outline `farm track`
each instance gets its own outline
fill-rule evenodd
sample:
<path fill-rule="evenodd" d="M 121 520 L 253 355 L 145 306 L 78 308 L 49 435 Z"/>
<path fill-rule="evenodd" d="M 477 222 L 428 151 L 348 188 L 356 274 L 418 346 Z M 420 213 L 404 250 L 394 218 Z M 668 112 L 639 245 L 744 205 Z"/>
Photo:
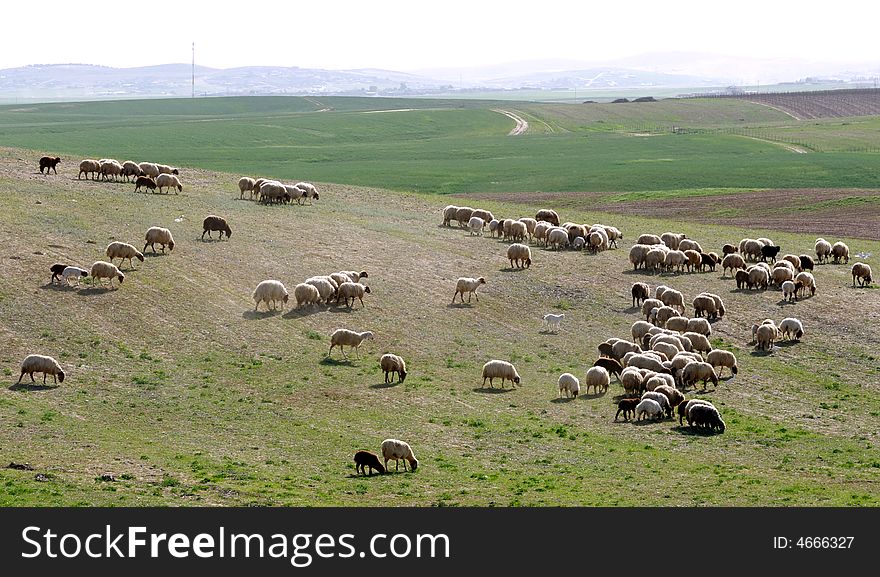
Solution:
<path fill-rule="evenodd" d="M 526 133 L 529 128 L 529 123 L 522 117 L 515 113 L 508 110 L 498 109 L 493 109 L 493 111 L 507 116 L 515 122 L 515 127 L 507 134 L 510 136 L 518 136 Z"/>

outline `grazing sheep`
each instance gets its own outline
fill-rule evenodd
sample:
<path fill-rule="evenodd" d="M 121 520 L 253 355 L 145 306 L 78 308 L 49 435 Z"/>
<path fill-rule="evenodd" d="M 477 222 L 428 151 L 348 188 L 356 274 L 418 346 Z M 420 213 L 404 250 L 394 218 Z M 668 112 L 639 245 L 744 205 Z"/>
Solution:
<path fill-rule="evenodd" d="M 632 352 L 637 353 L 641 353 L 642 351 L 641 347 L 637 344 L 632 343 L 624 340 L 618 340 L 612 344 L 612 359 L 620 360 L 628 353 Z"/>
<path fill-rule="evenodd" d="M 130 182 L 131 177 L 137 177 L 144 176 L 138 164 L 129 160 L 122 163 L 122 174 L 126 179 L 126 181 Z"/>
<path fill-rule="evenodd" d="M 120 286 L 124 280 L 125 276 L 114 264 L 102 261 L 96 261 L 92 266 L 90 270 L 90 274 L 92 278 L 97 280 L 103 287 L 103 279 L 108 278 L 112 288 L 112 282 L 114 278 L 118 279 Z"/>
<path fill-rule="evenodd" d="M 668 248 L 667 250 L 663 244 L 663 248 L 659 248 L 660 244 L 657 248 L 650 249 L 645 255 L 644 264 L 646 270 L 653 272 L 661 272 L 665 267 Z"/>
<path fill-rule="evenodd" d="M 674 250 L 679 250 L 679 243 L 686 238 L 686 234 L 678 233 L 666 232 L 660 235 L 661 240 L 669 249 Z"/>
<path fill-rule="evenodd" d="M 753 329 L 754 336 L 756 343 L 756 348 L 769 351 L 773 349 L 774 341 L 780 338 L 779 330 L 774 324 L 762 324 Z"/>
<path fill-rule="evenodd" d="M 319 303 L 321 299 L 319 290 L 313 285 L 305 283 L 299 283 L 294 288 L 294 295 L 297 302 L 297 309 L 305 305 L 314 305 Z"/>
<path fill-rule="evenodd" d="M 367 271 L 339 271 L 343 274 L 347 275 L 351 280 L 351 282 L 359 282 L 363 278 L 369 278 Z"/>
<path fill-rule="evenodd" d="M 509 259 L 511 268 L 530 268 L 531 262 L 531 255 L 529 246 L 518 243 L 514 243 L 509 246 L 507 250 L 507 258 Z"/>
<path fill-rule="evenodd" d="M 258 201 L 263 204 L 279 204 L 289 202 L 292 198 L 285 185 L 277 181 L 271 180 L 264 180 L 263 182 L 255 185 L 255 190 Z"/>
<path fill-rule="evenodd" d="M 60 282 L 60 276 L 67 267 L 72 266 L 64 263 L 54 263 L 50 268 L 51 276 L 50 283 L 54 284 L 56 280 Z"/>
<path fill-rule="evenodd" d="M 674 308 L 678 308 L 681 313 L 684 314 L 685 310 L 683 294 L 679 291 L 671 288 L 664 291 L 659 298 L 664 305 Z"/>
<path fill-rule="evenodd" d="M 707 266 L 711 272 L 714 272 L 716 267 L 721 261 L 720 257 L 714 252 L 704 253 L 701 252 L 700 255 L 701 259 L 700 268 L 701 272 L 703 272 Z"/>
<path fill-rule="evenodd" d="M 588 395 L 590 387 L 593 387 L 594 393 L 598 394 L 601 387 L 603 393 L 607 392 L 610 382 L 610 376 L 608 371 L 602 366 L 594 366 L 587 370 L 585 380 L 585 391 Z"/>
<path fill-rule="evenodd" d="M 163 188 L 167 189 L 172 188 L 176 189 L 178 192 L 182 191 L 182 186 L 178 177 L 172 174 L 162 173 L 155 180 L 157 187 L 161 193 Z"/>
<path fill-rule="evenodd" d="M 442 226 L 450 226 L 450 222 L 455 219 L 455 216 L 459 207 L 454 205 L 447 205 L 443 210 L 443 217 Z"/>
<path fill-rule="evenodd" d="M 801 261 L 798 255 L 791 254 L 786 254 L 776 262 L 783 261 L 791 264 L 795 272 L 802 270 L 801 265 Z"/>
<path fill-rule="evenodd" d="M 690 249 L 683 252 L 688 257 L 688 264 L 687 264 L 689 272 L 695 271 L 702 266 L 702 257 L 701 253 L 695 250 Z"/>
<path fill-rule="evenodd" d="M 203 241 L 205 233 L 207 233 L 210 240 L 212 231 L 219 231 L 219 237 L 221 240 L 225 232 L 228 241 L 231 236 L 231 229 L 226 220 L 222 217 L 214 215 L 208 215 L 203 221 L 203 232 L 201 237 Z"/>
<path fill-rule="evenodd" d="M 797 300 L 797 293 L 798 285 L 791 280 L 787 280 L 782 283 L 781 288 L 783 295 L 784 300 L 792 302 Z"/>
<path fill-rule="evenodd" d="M 510 221 L 508 235 L 510 239 L 516 242 L 520 242 L 524 240 L 527 234 L 527 227 L 525 223 L 520 221 Z"/>
<path fill-rule="evenodd" d="M 643 373 L 636 367 L 626 367 L 621 373 L 619 380 L 626 394 L 636 394 L 643 389 L 643 383 L 645 379 Z"/>
<path fill-rule="evenodd" d="M 713 383 L 714 388 L 718 388 L 718 378 L 711 364 L 699 361 L 694 361 L 689 363 L 682 369 L 680 380 L 684 388 L 692 385 L 695 387 L 698 381 L 702 381 L 705 390 L 708 380 Z"/>
<path fill-rule="evenodd" d="M 721 370 L 717 372 L 719 379 L 725 367 L 730 368 L 733 375 L 738 375 L 738 367 L 735 355 L 731 352 L 720 349 L 714 349 L 707 354 L 705 361 L 714 367 L 721 367 Z"/>
<path fill-rule="evenodd" d="M 848 263 L 849 257 L 849 247 L 845 243 L 838 241 L 832 246 L 831 251 L 831 255 L 834 263 L 838 263 L 842 260 L 844 264 Z"/>
<path fill-rule="evenodd" d="M 102 180 L 108 180 L 111 175 L 116 182 L 123 173 L 123 167 L 119 162 L 113 159 L 99 159 L 100 171 Z"/>
<path fill-rule="evenodd" d="M 673 410 L 678 406 L 685 401 L 685 396 L 673 386 L 668 384 L 664 384 L 653 388 L 654 392 L 660 393 L 666 396 L 669 404 Z"/>
<path fill-rule="evenodd" d="M 375 470 L 382 474 L 386 473 L 386 469 L 380 461 L 377 455 L 369 451 L 359 450 L 354 454 L 354 461 L 356 464 L 356 470 L 358 475 L 362 473 L 366 476 L 366 468 L 369 467 L 371 476 Z"/>
<path fill-rule="evenodd" d="M 301 198 L 309 200 L 309 204 L 312 205 L 312 199 L 319 200 L 319 192 L 314 184 L 307 182 L 297 182 L 294 186 L 299 189 L 303 191 Z"/>
<path fill-rule="evenodd" d="M 858 279 L 859 287 L 864 287 L 869 286 L 872 282 L 872 271 L 870 266 L 864 263 L 856 262 L 851 269 L 853 280 L 853 287 L 856 287 L 856 282 Z"/>
<path fill-rule="evenodd" d="M 793 339 L 797 341 L 800 341 L 804 334 L 803 326 L 800 320 L 796 318 L 789 317 L 782 320 L 778 328 L 781 338 L 785 338 L 789 340 Z"/>
<path fill-rule="evenodd" d="M 475 235 L 482 236 L 482 232 L 485 225 L 485 221 L 481 218 L 472 216 L 468 222 L 468 227 L 471 236 Z"/>
<path fill-rule="evenodd" d="M 765 245 L 761 247 L 761 261 L 765 262 L 768 257 L 771 258 L 771 262 L 776 262 L 776 257 L 781 250 L 780 246 Z"/>
<path fill-rule="evenodd" d="M 89 271 L 78 267 L 72 266 L 68 266 L 62 271 L 61 276 L 65 283 L 69 286 L 72 279 L 76 279 L 77 286 L 81 277 L 85 277 L 89 275 Z"/>
<path fill-rule="evenodd" d="M 808 255 L 803 254 L 798 257 L 800 264 L 800 271 L 809 270 L 814 270 L 815 263 L 813 258 Z"/>
<path fill-rule="evenodd" d="M 649 250 L 651 250 L 651 246 L 643 244 L 635 244 L 630 248 L 629 261 L 633 266 L 633 270 L 636 270 L 640 267 L 644 267 L 645 262 L 645 258 Z"/>
<path fill-rule="evenodd" d="M 485 388 L 486 379 L 489 378 L 490 387 L 493 387 L 493 378 L 502 378 L 502 389 L 506 380 L 510 380 L 514 384 L 520 384 L 521 379 L 513 364 L 500 360 L 490 360 L 483 365 L 481 375 L 483 382 L 482 386 Z"/>
<path fill-rule="evenodd" d="M 639 320 L 639 321 L 634 322 L 631 328 L 632 341 L 635 343 L 640 343 L 646 334 L 648 334 L 653 327 L 655 326 L 647 322 Z"/>
<path fill-rule="evenodd" d="M 100 164 L 97 160 L 89 159 L 85 159 L 80 162 L 79 167 L 78 179 L 80 179 L 83 174 L 88 178 L 90 173 L 92 175 L 91 179 L 95 180 L 100 171 Z"/>
<path fill-rule="evenodd" d="M 571 248 L 574 250 L 582 250 L 586 245 L 586 240 L 582 237 L 576 237 L 571 244 Z"/>
<path fill-rule="evenodd" d="M 407 375 L 406 365 L 404 359 L 397 355 L 386 353 L 380 359 L 380 368 L 384 371 L 385 379 L 385 383 L 389 383 L 389 374 L 391 374 L 391 382 L 394 383 L 394 374 L 397 374 L 399 383 L 403 383 Z"/>
<path fill-rule="evenodd" d="M 284 308 L 284 304 L 288 302 L 289 298 L 288 292 L 282 283 L 276 280 L 264 280 L 258 284 L 252 295 L 255 302 L 255 307 L 254 311 L 257 311 L 259 305 L 262 301 L 266 303 L 266 309 L 269 310 L 269 302 L 272 302 L 272 309 L 275 310 L 277 301 L 282 301 L 282 311 Z"/>
<path fill-rule="evenodd" d="M 765 289 L 769 288 L 769 273 L 764 267 L 753 266 L 748 269 L 748 282 L 750 286 L 749 288 Z"/>
<path fill-rule="evenodd" d="M 33 382 L 36 382 L 32 373 L 43 373 L 43 382 L 45 385 L 47 375 L 52 375 L 54 383 L 63 382 L 65 377 L 65 373 L 59 363 L 53 357 L 36 354 L 30 354 L 21 362 L 21 373 L 17 383 L 20 383 L 24 375 L 28 374 Z"/>
<path fill-rule="evenodd" d="M 679 243 L 678 250 L 685 252 L 691 250 L 700 253 L 704 252 L 701 246 L 697 241 L 690 239 L 684 239 Z"/>
<path fill-rule="evenodd" d="M 344 352 L 344 346 L 349 346 L 354 348 L 357 357 L 359 358 L 359 354 L 358 350 L 361 343 L 365 340 L 374 340 L 374 335 L 372 331 L 357 332 L 341 328 L 334 331 L 331 335 L 331 341 L 330 348 L 328 352 L 328 359 L 334 347 L 339 346 L 340 350 L 345 358 L 347 358 Z"/>
<path fill-rule="evenodd" d="M 615 360 L 616 359 L 602 357 L 596 360 L 593 365 L 595 367 L 600 367 L 606 370 L 609 375 L 613 374 L 620 382 L 620 376 L 623 370 L 623 368 L 619 361 Z"/>
<path fill-rule="evenodd" d="M 159 227 L 150 227 L 145 234 L 145 244 L 142 252 L 146 252 L 147 245 L 151 247 L 154 253 L 156 253 L 155 244 L 161 244 L 162 252 L 165 253 L 165 248 L 167 245 L 169 252 L 172 251 L 175 245 L 170 229 Z"/>
<path fill-rule="evenodd" d="M 580 382 L 572 373 L 564 373 L 559 377 L 558 382 L 559 396 L 565 395 L 568 398 L 576 398 L 580 390 Z"/>
<path fill-rule="evenodd" d="M 706 353 L 711 352 L 713 348 L 706 335 L 702 333 L 698 332 L 687 331 L 687 332 L 682 333 L 682 337 L 687 339 L 691 344 L 691 351 L 699 353 Z M 705 322 L 705 319 L 701 319 Z"/>
<path fill-rule="evenodd" d="M 821 263 L 825 262 L 830 256 L 832 251 L 832 245 L 828 241 L 823 238 L 817 238 L 815 245 L 815 252 L 817 256 L 817 260 Z"/>
<path fill-rule="evenodd" d="M 160 174 L 179 175 L 179 169 L 172 167 L 168 165 L 160 164 L 156 164 Z"/>
<path fill-rule="evenodd" d="M 694 317 L 702 317 L 704 313 L 708 319 L 714 319 L 718 317 L 718 312 L 715 300 L 709 296 L 704 294 L 700 294 L 694 298 L 692 302 L 694 309 Z"/>
<path fill-rule="evenodd" d="M 106 255 L 112 264 L 115 258 L 120 258 L 120 267 L 125 258 L 129 260 L 130 269 L 134 269 L 133 265 L 132 258 L 136 258 L 143 263 L 144 259 L 144 255 L 133 246 L 126 243 L 117 241 L 109 244 L 106 248 Z"/>
<path fill-rule="evenodd" d="M 799 273 L 795 276 L 794 280 L 802 294 L 805 294 L 807 288 L 809 288 L 813 297 L 816 293 L 817 289 L 815 277 L 810 272 L 804 271 Z"/>
<path fill-rule="evenodd" d="M 542 327 L 546 326 L 549 330 L 558 331 L 560 327 L 562 321 L 565 317 L 565 313 L 555 314 L 547 313 L 542 318 Z"/>
<path fill-rule="evenodd" d="M 472 216 L 475 209 L 465 206 L 457 209 L 455 218 L 458 222 L 460 228 L 466 226 Z"/>
<path fill-rule="evenodd" d="M 669 417 L 671 417 L 674 409 L 669 402 L 669 398 L 664 394 L 660 392 L 650 390 L 643 393 L 641 397 L 642 400 L 649 399 L 656 401 L 660 406 L 663 412 Z"/>
<path fill-rule="evenodd" d="M 535 216 L 535 220 L 539 222 L 544 221 L 548 222 L 555 226 L 559 226 L 560 223 L 558 214 L 554 211 L 549 209 L 542 209 L 537 212 Z"/>
<path fill-rule="evenodd" d="M 138 192 L 141 187 L 153 191 L 158 187 L 154 179 L 148 176 L 138 176 L 135 182 L 136 185 L 135 192 Z"/>
<path fill-rule="evenodd" d="M 44 169 L 47 171 L 44 173 L 48 175 L 50 168 L 57 175 L 57 166 L 61 161 L 61 157 L 54 157 L 42 156 L 39 161 L 39 166 L 41 174 L 43 174 Z"/>
<path fill-rule="evenodd" d="M 527 233 L 529 234 L 530 238 L 534 236 L 535 229 L 537 225 L 537 220 L 533 218 L 527 217 L 522 217 L 518 220 L 526 225 Z"/>
<path fill-rule="evenodd" d="M 663 244 L 661 237 L 653 234 L 641 234 L 636 241 L 636 244 L 653 245 L 658 245 Z"/>
<path fill-rule="evenodd" d="M 651 417 L 657 420 L 661 420 L 663 417 L 663 407 L 655 400 L 650 398 L 646 398 L 640 400 L 635 409 L 636 415 L 636 420 L 639 421 L 644 417 Z"/>
<path fill-rule="evenodd" d="M 144 176 L 148 176 L 154 179 L 159 176 L 160 172 L 158 166 L 154 163 L 142 162 L 138 164 L 140 169 Z"/>
<path fill-rule="evenodd" d="M 727 255 L 731 254 L 739 252 L 738 251 L 738 247 L 731 244 L 724 244 L 722 247 L 722 254 L 726 256 Z"/>
<path fill-rule="evenodd" d="M 351 309 L 353 306 L 355 298 L 357 298 L 364 308 L 363 295 L 371 293 L 370 287 L 359 283 L 349 282 L 340 284 L 337 291 L 337 297 L 336 301 L 338 305 L 339 299 L 344 299 L 347 308 Z M 349 299 L 351 299 L 351 304 L 349 304 Z"/>
<path fill-rule="evenodd" d="M 253 196 L 252 192 L 254 188 L 255 183 L 255 179 L 250 177 L 241 177 L 238 182 L 240 193 L 240 199 L 242 199 L 245 192 L 251 193 L 251 197 Z"/>
<path fill-rule="evenodd" d="M 476 209 L 472 214 L 472 218 L 477 217 L 481 218 L 485 224 L 487 224 L 494 219 L 494 215 L 490 211 L 482 209 Z"/>
<path fill-rule="evenodd" d="M 712 406 L 701 404 L 696 404 L 688 410 L 687 418 L 689 426 L 695 426 L 701 428 L 708 428 L 712 430 L 718 429 L 722 434 L 725 430 L 725 424 L 716 408 Z"/>
<path fill-rule="evenodd" d="M 730 269 L 733 275 L 739 269 L 745 269 L 746 267 L 742 256 L 736 253 L 729 253 L 722 260 L 723 276 L 726 276 L 727 269 Z"/>
<path fill-rule="evenodd" d="M 396 470 L 398 470 L 399 460 L 404 460 L 404 468 L 406 472 L 406 462 L 409 462 L 412 471 L 416 470 L 418 466 L 418 461 L 415 457 L 409 444 L 400 440 L 392 439 L 387 439 L 382 442 L 381 446 L 386 470 L 388 461 L 392 459 L 396 461 Z"/>
<path fill-rule="evenodd" d="M 630 414 L 634 415 L 637 407 L 641 400 L 640 398 L 623 398 L 618 403 L 618 409 L 614 420 L 617 421 L 620 414 L 623 413 L 624 419 L 629 420 Z"/>
<path fill-rule="evenodd" d="M 643 301 L 641 311 L 648 321 L 651 311 L 656 308 L 664 306 L 662 302 L 658 299 L 654 298 L 648 298 Z"/>
<path fill-rule="evenodd" d="M 338 285 L 335 285 L 329 277 L 316 276 L 318 277 L 311 277 L 305 280 L 304 283 L 314 286 L 319 292 L 320 297 L 319 302 L 324 301 L 329 305 L 331 300 L 336 297 Z"/>
<path fill-rule="evenodd" d="M 475 278 L 465 277 L 461 277 L 457 280 L 456 289 L 452 302 L 454 305 L 456 297 L 460 294 L 461 296 L 461 302 L 464 303 L 463 295 L 467 292 L 469 297 L 468 302 L 469 304 L 471 301 L 471 294 L 480 302 L 476 292 L 480 285 L 487 283 L 484 277 Z"/>
<path fill-rule="evenodd" d="M 749 280 L 750 276 L 747 270 L 740 269 L 736 271 L 735 276 L 736 283 L 737 285 L 737 289 L 750 288 Z"/>
<path fill-rule="evenodd" d="M 710 401 L 702 399 L 688 399 L 683 403 L 679 404 L 678 408 L 678 412 L 681 426 L 683 423 L 683 419 L 687 418 L 688 412 L 696 405 L 704 405 L 715 408 L 714 406 Z"/>
<path fill-rule="evenodd" d="M 666 256 L 665 262 L 666 270 L 670 272 L 677 272 L 682 273 L 689 264 L 688 256 L 684 252 L 677 250 L 669 250 Z"/>
<path fill-rule="evenodd" d="M 771 278 L 772 284 L 780 287 L 787 281 L 793 281 L 795 272 L 789 267 L 781 266 L 776 266 L 771 273 Z"/>
<path fill-rule="evenodd" d="M 561 247 L 565 247 L 569 245 L 568 232 L 564 229 L 557 227 L 549 230 L 547 236 L 547 244 L 551 246 L 554 250 L 558 250 Z"/>
<path fill-rule="evenodd" d="M 632 306 L 635 307 L 646 300 L 650 295 L 650 288 L 647 283 L 637 282 L 631 286 L 632 302 Z"/>
<path fill-rule="evenodd" d="M 489 231 L 493 238 L 496 237 L 497 232 L 499 236 L 502 231 L 499 225 L 499 221 L 496 219 L 494 219 L 490 221 L 489 220 L 488 225 Z"/>

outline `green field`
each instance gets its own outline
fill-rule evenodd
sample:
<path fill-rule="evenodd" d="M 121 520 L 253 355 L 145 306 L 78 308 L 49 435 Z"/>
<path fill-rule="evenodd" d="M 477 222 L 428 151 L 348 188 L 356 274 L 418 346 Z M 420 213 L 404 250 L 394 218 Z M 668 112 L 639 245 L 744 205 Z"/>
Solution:
<path fill-rule="evenodd" d="M 468 202 L 467 192 L 605 191 L 625 201 L 644 196 L 677 199 L 756 188 L 877 187 L 870 153 L 792 153 L 772 144 L 724 134 L 633 136 L 617 131 L 574 130 L 507 138 L 512 121 L 490 110 L 499 104 L 327 99 L 219 99 L 206 101 L 40 105 L 29 111 L 0 110 L 0 145 L 0 188 L 5 207 L 0 213 L 0 340 L 0 421 L 0 463 L 29 463 L 34 470 L 0 469 L 0 505 L 628 505 L 875 506 L 880 504 L 880 365 L 873 319 L 880 318 L 878 288 L 852 289 L 848 265 L 817 266 L 818 295 L 786 305 L 778 291 L 742 292 L 719 272 L 656 277 L 631 270 L 626 254 L 639 233 L 680 230 L 713 250 L 747 236 L 771 236 L 786 252 L 811 253 L 815 235 L 598 213 L 574 201 L 559 208 L 564 221 L 614 224 L 626 234 L 620 248 L 595 255 L 533 247 L 533 267 L 509 271 L 504 242 L 438 226 L 443 205 Z M 657 423 L 614 422 L 618 382 L 604 395 L 557 401 L 556 379 L 567 370 L 582 378 L 606 337 L 626 337 L 638 314 L 630 308 L 629 285 L 636 280 L 673 285 L 689 299 L 705 289 L 723 296 L 729 313 L 713 326 L 712 344 L 736 352 L 741 373 L 702 394 L 720 408 L 728 427 L 722 435 L 698 434 L 669 420 Z M 118 290 L 52 288 L 47 267 L 58 260 L 89 266 L 113 239 L 140 245 L 146 227 L 168 226 L 178 242 L 173 252 L 139 261 Z M 307 277 L 345 269 L 368 270 L 366 305 L 254 314 L 251 292 L 260 280 L 277 277 L 290 289 Z M 132 185 L 76 180 L 78 157 L 150 159 L 180 165 L 185 188 L 181 195 L 134 194 Z M 264 206 L 238 199 L 236 183 L 242 173 L 318 181 L 322 197 L 312 206 Z M 357 479 L 351 457 L 358 448 L 376 451 L 386 436 L 410 441 L 421 464 L 417 472 Z M 769 355 L 754 353 L 749 341 L 753 322 L 801 317 L 808 333 L 800 343 L 784 343 Z M 15 387 L 20 360 L 33 351 L 55 356 L 69 376 L 59 387 Z M 376 332 L 356 360 L 326 359 L 330 332 L 339 327 Z M 524 381 L 505 393 L 481 388 L 480 366 L 492 357 L 514 361 Z M 473 306 L 449 306 L 457 276 L 482 276 L 488 280 Z M 405 356 L 410 374 L 403 385 L 385 386 L 377 357 L 388 351 Z M 229 242 L 200 242 L 202 217 L 211 213 L 227 216 L 235 233 Z M 478 201 L 499 216 L 520 217 L 544 207 L 523 194 L 515 202 Z M 35 158 L 49 152 L 65 156 L 56 177 L 37 173 Z M 566 312 L 559 335 L 541 331 L 541 315 Z M 852 253 L 880 254 L 880 242 L 848 238 Z M 417 111 L 363 114 L 376 106 Z M 719 126 L 722 109 L 697 127 Z"/>

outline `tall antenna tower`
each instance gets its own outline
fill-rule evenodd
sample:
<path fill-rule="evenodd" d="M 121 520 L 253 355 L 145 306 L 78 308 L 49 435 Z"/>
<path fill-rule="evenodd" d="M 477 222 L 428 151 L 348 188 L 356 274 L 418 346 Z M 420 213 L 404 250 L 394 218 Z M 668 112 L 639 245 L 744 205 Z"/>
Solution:
<path fill-rule="evenodd" d="M 194 100 L 195 92 L 195 86 L 194 88 L 195 80 L 195 44 L 193 41 L 192 46 L 192 97 Z"/>

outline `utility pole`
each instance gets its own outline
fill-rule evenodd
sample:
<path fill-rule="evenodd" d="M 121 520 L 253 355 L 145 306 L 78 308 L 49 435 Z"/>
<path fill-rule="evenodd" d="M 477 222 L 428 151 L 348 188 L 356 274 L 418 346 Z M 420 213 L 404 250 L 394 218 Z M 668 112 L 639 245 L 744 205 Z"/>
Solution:
<path fill-rule="evenodd" d="M 193 41 L 192 46 L 192 97 L 194 100 L 195 92 L 194 84 L 195 82 L 195 69 L 194 71 L 195 63 L 195 44 Z"/>

